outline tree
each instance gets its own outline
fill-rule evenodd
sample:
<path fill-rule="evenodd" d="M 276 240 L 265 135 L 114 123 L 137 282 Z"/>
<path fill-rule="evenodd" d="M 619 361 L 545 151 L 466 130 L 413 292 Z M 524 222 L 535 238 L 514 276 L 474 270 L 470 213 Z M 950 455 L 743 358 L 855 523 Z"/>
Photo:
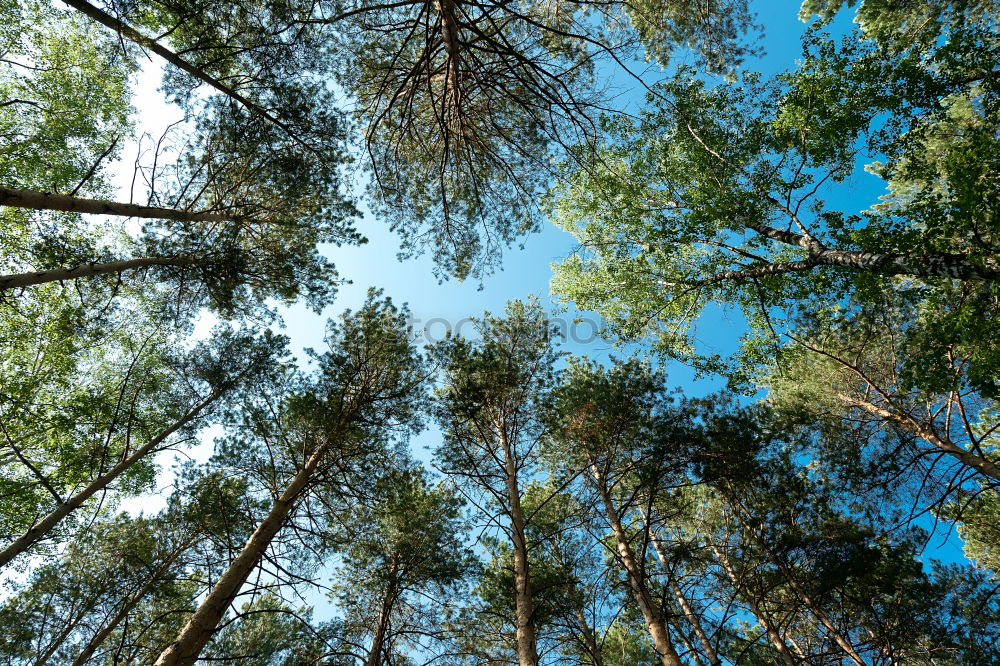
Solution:
<path fill-rule="evenodd" d="M 396 434 L 406 434 L 418 426 L 421 382 L 424 376 L 422 361 L 413 348 L 404 314 L 373 291 L 364 307 L 356 313 L 346 312 L 339 325 L 331 324 L 327 340 L 331 350 L 315 358 L 319 366 L 314 380 L 288 396 L 277 423 L 251 411 L 245 415 L 262 444 L 261 458 L 252 463 L 261 468 L 261 460 L 280 461 L 279 480 L 269 488 L 273 496 L 269 510 L 172 643 L 156 659 L 157 666 L 194 663 L 255 568 L 259 565 L 278 534 L 292 523 L 308 496 L 321 488 L 332 495 L 358 481 L 354 475 L 366 460 L 370 466 Z M 273 440 L 279 459 L 275 460 L 270 449 Z M 241 454 L 230 449 L 237 460 Z"/>
<path fill-rule="evenodd" d="M 652 590 L 644 556 L 646 544 L 636 544 L 628 528 L 629 515 L 640 499 L 632 489 L 631 476 L 636 475 L 642 448 L 647 444 L 655 425 L 657 404 L 662 398 L 662 379 L 631 364 L 617 365 L 607 371 L 593 363 L 577 360 L 571 366 L 554 394 L 551 418 L 556 439 L 549 456 L 563 461 L 564 474 L 580 469 L 588 478 L 587 489 L 593 497 L 593 510 L 600 513 L 612 532 L 615 560 L 625 573 L 630 588 L 650 634 L 658 658 L 664 666 L 679 666 L 683 663 L 669 631 L 663 607 Z"/>
<path fill-rule="evenodd" d="M 598 150 L 581 149 L 578 168 L 554 191 L 548 207 L 558 223 L 578 237 L 580 249 L 557 268 L 553 289 L 561 298 L 600 311 L 620 339 L 650 338 L 657 352 L 746 380 L 748 368 L 694 348 L 695 320 L 708 303 L 739 310 L 751 326 L 738 359 L 752 366 L 771 354 L 797 312 L 824 312 L 846 303 L 904 302 L 943 327 L 929 336 L 912 365 L 933 376 L 933 362 L 950 344 L 983 339 L 995 322 L 996 237 L 995 192 L 986 184 L 995 159 L 996 83 L 992 77 L 959 76 L 959 62 L 978 61 L 979 48 L 995 54 L 1000 42 L 990 21 L 972 26 L 973 2 L 952 22 L 937 26 L 950 41 L 901 50 L 848 33 L 840 45 L 814 28 L 806 32 L 802 65 L 769 81 L 748 73 L 738 82 L 712 86 L 688 68 L 650 92 L 650 106 L 639 120 L 608 120 L 609 141 Z M 818 198 L 834 187 L 847 184 L 860 160 L 874 161 L 868 170 L 884 179 L 890 191 L 882 204 L 839 208 Z M 970 375 L 984 378 L 995 374 L 995 351 L 989 351 Z M 978 389 L 993 391 L 984 379 Z"/>
<path fill-rule="evenodd" d="M 254 88 L 257 102 L 238 107 L 226 95 L 204 97 L 170 77 L 165 88 L 188 112 L 183 122 L 167 128 L 145 158 L 141 138 L 130 199 L 116 201 L 101 176 L 132 134 L 128 86 L 138 51 L 128 48 L 123 38 L 111 39 L 81 15 L 32 5 L 9 11 L 10 31 L 11 74 L 0 83 L 4 131 L 0 147 L 9 160 L 7 174 L 0 173 L 0 201 L 5 221 L 4 252 L 0 262 L 0 291 L 5 299 L 33 285 L 112 274 L 117 281 L 137 275 L 170 285 L 185 318 L 204 304 L 224 314 L 260 314 L 268 297 L 290 302 L 303 295 L 317 308 L 329 300 L 334 290 L 336 271 L 316 250 L 319 243 L 363 243 L 352 224 L 357 212 L 344 192 L 340 173 L 346 161 L 344 120 L 322 80 L 322 43 L 310 35 L 300 38 L 269 34 L 276 26 L 253 24 L 256 9 L 260 20 L 281 21 L 281 8 L 244 7 L 245 13 L 220 23 L 207 6 L 182 5 L 153 12 L 132 7 L 148 25 L 166 26 L 173 38 L 208 60 L 232 86 Z M 112 22 L 122 22 L 89 3 L 74 0 L 73 5 Z M 112 222 L 93 228 L 79 214 L 112 216 Z M 117 227 L 113 218 L 140 218 L 141 227 Z M 136 182 L 146 185 L 146 202 L 133 203 Z M 18 34 L 37 34 L 33 42 L 17 43 Z M 264 107 L 281 109 L 279 123 Z M 52 164 L 46 172 L 35 165 Z"/>
<path fill-rule="evenodd" d="M 25 362 L 19 367 L 12 363 L 11 371 L 34 369 L 6 398 L 2 426 L 5 448 L 12 459 L 4 479 L 7 492 L 23 501 L 31 496 L 41 497 L 30 514 L 22 503 L 10 542 L 0 552 L 0 567 L 6 564 L 44 538 L 67 517 L 97 495 L 103 496 L 116 484 L 120 494 L 136 494 L 152 482 L 154 455 L 177 445 L 175 434 L 187 440 L 201 415 L 229 392 L 239 388 L 253 372 L 258 381 L 280 357 L 284 343 L 274 336 L 266 335 L 259 340 L 248 334 L 224 334 L 197 349 L 186 358 L 170 359 L 158 345 L 163 341 L 141 328 L 116 330 L 117 343 L 93 349 L 74 349 L 79 339 L 47 340 L 51 363 L 45 363 L 33 345 L 31 351 L 12 349 L 8 360 Z M 80 381 L 78 372 L 93 379 L 93 386 Z M 31 343 L 34 336 L 29 335 L 19 341 Z M 133 340 L 135 333 L 146 335 Z"/>
<path fill-rule="evenodd" d="M 433 647 L 420 639 L 434 639 L 449 598 L 462 588 L 475 560 L 466 546 L 461 501 L 446 483 L 431 484 L 421 466 L 402 466 L 388 470 L 376 482 L 374 507 L 360 506 L 350 514 L 349 527 L 340 538 L 345 541 L 339 548 L 345 563 L 337 569 L 334 587 L 339 605 L 346 617 L 357 623 L 357 631 L 362 641 L 371 636 L 367 654 L 357 656 L 367 666 L 394 663 L 396 654 L 408 643 L 431 655 Z"/>
<path fill-rule="evenodd" d="M 555 354 L 550 343 L 551 332 L 537 304 L 513 302 L 508 305 L 505 319 L 487 315 L 474 322 L 480 341 L 455 338 L 439 343 L 433 355 L 444 371 L 435 409 L 444 434 L 444 443 L 435 451 L 441 471 L 455 479 L 481 512 L 489 528 L 502 531 L 512 550 L 517 662 L 522 666 L 537 666 L 538 659 L 532 577 L 526 532 L 528 519 L 522 506 L 523 484 L 536 462 L 538 442 L 544 433 L 541 417 L 541 401 L 550 384 Z"/>
<path fill-rule="evenodd" d="M 374 208 L 403 233 L 407 252 L 431 246 L 442 270 L 457 277 L 480 276 L 495 265 L 503 248 L 540 226 L 537 198 L 552 176 L 551 157 L 577 141 L 593 141 L 597 131 L 593 116 L 608 105 L 609 96 L 595 80 L 601 66 L 623 70 L 644 42 L 661 62 L 678 46 L 691 48 L 714 67 L 734 66 L 747 51 L 738 41 L 752 22 L 744 0 L 706 5 L 683 0 L 625 3 L 469 2 L 408 0 L 400 2 L 323 3 L 321 14 L 302 23 L 329 25 L 338 39 L 339 81 L 357 100 L 357 114 L 364 128 L 363 146 L 373 180 L 370 192 Z"/>
<path fill-rule="evenodd" d="M 217 101 L 209 101 L 198 113 L 192 132 L 176 141 L 177 160 L 169 160 L 162 144 L 146 178 L 150 184 L 149 206 L 10 188 L 0 189 L 0 205 L 28 209 L 110 215 L 145 219 L 140 232 L 102 250 L 71 246 L 65 256 L 29 257 L 19 265 L 31 271 L 0 276 L 0 290 L 108 274 L 116 275 L 142 269 L 155 281 L 166 281 L 192 309 L 204 303 L 223 313 L 260 310 L 264 298 L 275 297 L 290 301 L 303 294 L 317 306 L 329 299 L 336 274 L 330 264 L 316 252 L 318 243 L 356 243 L 362 240 L 351 225 L 356 209 L 342 194 L 338 168 L 346 159 L 340 148 L 344 135 L 339 116 L 334 112 L 313 112 L 303 104 L 287 111 L 317 116 L 315 135 L 323 137 L 325 162 L 290 141 L 278 129 Z"/>
<path fill-rule="evenodd" d="M 850 439 L 872 443 L 882 440 L 882 450 L 874 453 L 873 467 L 857 471 L 900 470 L 919 463 L 922 458 L 946 462 L 945 469 L 957 469 L 953 483 L 959 485 L 971 473 L 992 484 L 1000 479 L 1000 469 L 989 446 L 990 435 L 996 427 L 994 401 L 985 399 L 975 385 L 983 382 L 968 372 L 987 351 L 978 345 L 950 345 L 946 356 L 938 360 L 934 372 L 950 381 L 936 385 L 914 379 L 913 357 L 920 357 L 919 345 L 928 343 L 922 326 L 909 323 L 918 317 L 887 302 L 882 308 L 872 307 L 853 313 L 845 312 L 830 321 L 800 321 L 794 341 L 772 365 L 772 375 L 765 379 L 771 390 L 771 401 L 781 409 L 801 414 L 796 418 L 827 424 L 821 440 L 835 448 Z M 864 445 L 854 444 L 851 449 L 864 449 Z"/>

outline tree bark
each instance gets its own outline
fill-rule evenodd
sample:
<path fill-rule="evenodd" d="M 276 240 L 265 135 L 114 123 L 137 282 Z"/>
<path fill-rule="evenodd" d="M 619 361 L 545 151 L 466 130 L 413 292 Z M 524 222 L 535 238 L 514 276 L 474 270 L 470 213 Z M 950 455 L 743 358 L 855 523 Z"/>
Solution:
<path fill-rule="evenodd" d="M 285 523 L 295 503 L 305 489 L 312 475 L 332 444 L 327 440 L 315 450 L 301 469 L 274 503 L 266 518 L 259 524 L 242 549 L 174 640 L 159 656 L 153 666 L 189 666 L 195 662 L 217 628 L 219 623 L 253 570 L 259 563 L 265 551 Z"/>
<path fill-rule="evenodd" d="M 909 415 L 891 411 L 867 401 L 856 399 L 839 392 L 836 396 L 844 403 L 893 422 L 905 430 L 929 443 L 980 473 L 1000 481 L 1000 466 L 981 456 L 974 454 L 946 439 L 939 436 L 931 428 Z"/>
<path fill-rule="evenodd" d="M 591 456 L 591 470 L 615 538 L 619 558 L 626 571 L 627 577 L 648 628 L 656 651 L 663 666 L 682 666 L 682 662 L 672 643 L 666 624 L 658 607 L 654 602 L 645 582 L 642 570 L 629 543 L 618 512 L 611 499 L 606 480 L 595 459 Z"/>
<path fill-rule="evenodd" d="M 106 274 L 116 273 L 143 268 L 158 266 L 191 267 L 202 263 L 204 261 L 190 257 L 147 257 L 96 264 L 84 264 L 72 268 L 30 272 L 18 274 L 0 275 L 0 291 L 43 284 L 51 282 L 69 280 Z"/>
<path fill-rule="evenodd" d="M 520 491 L 518 485 L 516 464 L 511 446 L 502 422 L 498 422 L 496 426 L 500 444 L 505 460 L 505 478 L 508 494 L 513 545 L 513 554 L 515 589 L 516 637 L 519 666 L 537 666 L 539 660 L 537 652 L 532 593 L 525 533 L 525 521 L 520 500 Z"/>
<path fill-rule="evenodd" d="M 293 140 L 312 152 L 317 152 L 297 136 L 290 127 L 263 108 L 248 99 L 235 90 L 208 74 L 204 70 L 189 63 L 173 52 L 152 39 L 100 9 L 83 0 L 63 0 L 64 3 L 139 45 L 155 53 L 171 64 L 241 104 L 251 112 L 263 118 L 283 130 Z"/>
<path fill-rule="evenodd" d="M 0 205 L 19 208 L 95 214 L 129 217 L 196 222 L 223 222 L 232 221 L 232 216 L 217 212 L 196 212 L 178 209 L 148 206 L 50 193 L 4 187 L 0 187 Z"/>
<path fill-rule="evenodd" d="M 169 437 L 178 430 L 192 421 L 206 408 L 224 394 L 226 389 L 218 388 L 200 403 L 190 410 L 179 420 L 116 465 L 110 470 L 93 481 L 85 488 L 68 499 L 26 531 L 23 535 L 10 544 L 0 552 L 0 567 L 4 566 L 46 534 L 64 518 L 98 492 L 104 489 L 134 464 L 152 452 Z"/>
<path fill-rule="evenodd" d="M 766 616 L 762 612 L 753 596 L 749 594 L 748 601 L 751 612 L 766 634 L 786 666 L 796 666 L 796 662 L 790 650 L 780 635 Z M 734 587 L 738 590 L 741 586 L 728 558 L 725 554 L 712 543 L 708 542 L 709 547 L 727 575 Z"/>
<path fill-rule="evenodd" d="M 382 653 L 391 613 L 397 594 L 397 579 L 400 556 L 398 552 L 392 555 L 387 587 L 380 610 L 378 622 L 373 638 L 372 646 L 364 666 L 382 666 Z"/>

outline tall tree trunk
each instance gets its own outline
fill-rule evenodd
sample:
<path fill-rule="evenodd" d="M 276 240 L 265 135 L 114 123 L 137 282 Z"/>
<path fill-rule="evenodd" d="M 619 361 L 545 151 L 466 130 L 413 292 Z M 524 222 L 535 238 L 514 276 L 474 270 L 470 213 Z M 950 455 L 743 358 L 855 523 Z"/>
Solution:
<path fill-rule="evenodd" d="M 663 566 L 664 572 L 670 589 L 697 638 L 708 660 L 712 666 L 722 666 L 722 662 L 702 626 L 699 615 L 694 612 L 675 578 L 670 571 L 668 562 L 656 532 L 650 526 L 648 519 L 644 515 L 644 521 L 647 526 L 655 553 Z"/>
<path fill-rule="evenodd" d="M 156 585 L 162 582 L 162 577 L 168 572 L 170 567 L 176 560 L 193 542 L 195 538 L 189 538 L 180 544 L 162 563 L 155 573 L 150 578 L 122 607 L 108 623 L 97 632 L 74 660 L 70 666 L 82 666 L 88 661 L 107 638 L 128 616 L 131 612 Z"/>
<path fill-rule="evenodd" d="M 242 549 L 223 574 L 176 638 L 159 656 L 154 666 L 189 666 L 195 662 L 217 628 L 219 623 L 253 570 L 259 563 L 265 551 L 285 523 L 293 508 L 331 444 L 328 440 L 317 448 L 275 502 L 265 519 L 259 524 Z"/>
<path fill-rule="evenodd" d="M 100 264 L 83 264 L 69 269 L 56 269 L 16 274 L 0 275 L 0 291 L 11 289 L 38 285 L 51 282 L 69 280 L 105 274 L 118 273 L 143 268 L 158 266 L 191 267 L 202 263 L 204 261 L 190 257 L 150 257 L 117 261 Z"/>
<path fill-rule="evenodd" d="M 202 69 L 189 63 L 167 48 L 85 0 L 63 0 L 64 3 L 139 45 L 155 53 L 171 64 L 239 103 L 254 114 L 258 115 L 283 130 L 293 140 L 314 153 L 313 148 L 301 140 L 290 127 L 265 109 L 253 102 Z"/>
<path fill-rule="evenodd" d="M 889 410 L 868 401 L 853 398 L 843 393 L 838 393 L 836 397 L 846 404 L 852 406 L 889 421 L 920 438 L 956 459 L 963 464 L 974 469 L 980 473 L 996 480 L 1000 480 L 1000 466 L 982 456 L 977 455 L 955 444 L 949 439 L 940 436 L 931 428 L 908 414 Z"/>
<path fill-rule="evenodd" d="M 105 488 L 138 461 L 157 449 L 168 437 L 192 421 L 205 409 L 225 393 L 226 389 L 219 388 L 172 425 L 129 456 L 121 461 L 110 470 L 93 481 L 85 488 L 68 499 L 30 528 L 21 536 L 0 552 L 0 567 L 4 566 L 46 534 L 64 518 L 94 495 Z"/>
<path fill-rule="evenodd" d="M 593 630 L 587 620 L 582 605 L 578 605 L 576 611 L 577 617 L 584 640 L 584 646 L 591 658 L 591 666 L 604 666 L 602 650 L 597 640 Z"/>
<path fill-rule="evenodd" d="M 4 206 L 29 209 L 70 212 L 155 219 L 166 219 L 191 222 L 223 222 L 232 221 L 232 215 L 216 212 L 197 212 L 179 209 L 157 207 L 55 194 L 31 190 L 24 190 L 0 186 L 0 206 Z"/>
<path fill-rule="evenodd" d="M 373 637 L 372 646 L 364 666 L 381 666 L 383 649 L 392 609 L 398 592 L 397 577 L 398 573 L 400 556 L 398 552 L 392 555 L 387 587 L 383 599 L 379 614 L 378 623 Z"/>
<path fill-rule="evenodd" d="M 627 577 L 648 628 L 656 651 L 663 666 L 683 666 L 673 645 L 665 622 L 658 606 L 653 600 L 645 581 L 645 577 L 624 531 L 619 514 L 611 498 L 606 479 L 593 456 L 590 457 L 591 470 L 616 541 L 619 558 L 627 573 Z"/>
<path fill-rule="evenodd" d="M 513 544 L 513 553 L 515 594 L 516 638 L 519 666 L 537 666 L 538 662 L 532 593 L 525 533 L 525 521 L 521 504 L 517 476 L 516 461 L 503 423 L 499 421 L 496 425 L 500 445 L 504 455 L 507 486 Z"/>
<path fill-rule="evenodd" d="M 765 631 L 770 641 L 786 666 L 797 666 L 791 651 L 768 618 L 761 610 L 753 595 L 748 595 L 748 601 L 751 611 L 758 623 Z M 742 586 L 727 556 L 714 544 L 709 541 L 708 545 L 736 590 Z"/>

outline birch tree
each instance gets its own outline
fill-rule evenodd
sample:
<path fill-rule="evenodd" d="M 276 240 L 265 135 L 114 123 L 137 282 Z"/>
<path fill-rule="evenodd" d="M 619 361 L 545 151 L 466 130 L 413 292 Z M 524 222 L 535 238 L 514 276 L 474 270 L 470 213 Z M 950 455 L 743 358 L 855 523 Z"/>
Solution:
<path fill-rule="evenodd" d="M 993 74 L 979 72 L 979 49 L 996 54 L 996 24 L 980 18 L 976 3 L 949 6 L 949 19 L 929 17 L 948 46 L 931 40 L 886 43 L 873 28 L 847 34 L 838 42 L 813 26 L 805 32 L 802 64 L 769 80 L 748 72 L 737 82 L 713 85 L 687 69 L 649 93 L 649 106 L 638 120 L 608 120 L 609 141 L 597 151 L 580 150 L 581 166 L 553 191 L 549 210 L 559 225 L 576 235 L 580 249 L 557 268 L 553 286 L 559 297 L 603 314 L 612 333 L 622 340 L 648 339 L 659 353 L 746 381 L 747 367 L 770 357 L 799 312 L 822 312 L 847 302 L 870 305 L 880 300 L 909 303 L 949 322 L 920 358 L 940 357 L 949 344 L 975 339 L 995 323 L 996 237 L 995 193 L 990 184 L 995 152 L 996 82 Z M 738 310 L 751 325 L 736 359 L 705 353 L 696 347 L 697 317 L 708 304 Z M 863 165 L 888 188 L 882 200 L 860 200 L 839 206 L 829 203 L 828 192 L 848 194 Z M 954 313 L 941 306 L 955 291 L 966 294 Z M 983 376 L 995 374 L 994 358 L 981 358 Z M 862 3 L 862 11 L 880 12 L 878 3 Z M 905 14 L 884 9 L 883 18 Z"/>

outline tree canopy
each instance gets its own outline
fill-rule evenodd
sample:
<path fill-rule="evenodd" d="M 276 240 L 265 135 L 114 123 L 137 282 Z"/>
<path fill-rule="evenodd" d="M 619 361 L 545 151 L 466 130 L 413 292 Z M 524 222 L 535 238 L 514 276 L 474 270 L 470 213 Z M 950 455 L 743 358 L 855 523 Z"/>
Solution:
<path fill-rule="evenodd" d="M 249 666 L 986 666 L 1000 662 L 1000 222 L 1000 10 L 986 1 L 805 0 L 798 9 L 744 0 L 215 0 L 0 0 L 0 663 L 16 666 L 243 664 Z M 434 342 L 409 305 L 370 281 L 417 280 L 417 266 L 439 282 L 426 297 L 445 312 L 450 277 L 477 291 L 474 310 Z M 531 273 L 516 247 L 555 227 L 543 251 L 552 257 L 552 311 L 538 295 L 485 290 L 497 269 Z M 769 60 L 783 39 L 769 24 L 782 15 L 801 24 L 799 59 Z M 587 347 L 552 316 L 591 317 L 603 319 L 598 344 Z M 384 237 L 377 225 L 396 235 L 398 255 L 362 262 L 355 246 Z M 674 387 L 682 363 L 715 384 Z M 304 310 L 326 319 L 308 349 Z M 157 128 L 152 94 L 177 116 Z M 163 73 L 154 94 L 139 79 Z"/>

